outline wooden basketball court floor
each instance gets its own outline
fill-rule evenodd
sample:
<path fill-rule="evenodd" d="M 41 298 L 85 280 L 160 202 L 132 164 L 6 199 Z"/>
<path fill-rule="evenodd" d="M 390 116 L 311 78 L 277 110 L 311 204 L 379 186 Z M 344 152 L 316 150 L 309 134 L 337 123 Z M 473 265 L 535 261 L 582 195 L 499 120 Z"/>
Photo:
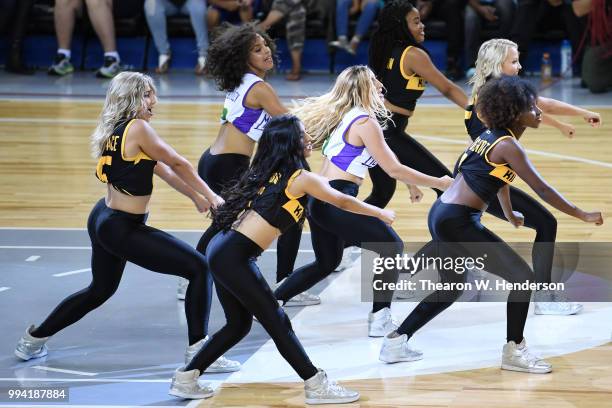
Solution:
<path fill-rule="evenodd" d="M 583 314 L 567 317 L 529 315 L 526 337 L 554 365 L 554 373 L 546 375 L 532 375 L 502 371 L 498 367 L 505 326 L 504 306 L 500 304 L 461 304 L 454 306 L 415 335 L 416 344 L 426 352 L 422 362 L 386 366 L 376 360 L 381 339 L 368 339 L 363 333 L 368 304 L 356 302 L 355 286 L 351 280 L 358 268 L 354 267 L 336 278 L 322 293 L 322 305 L 303 309 L 293 316 L 292 323 L 315 363 L 329 369 L 330 375 L 359 390 L 363 398 L 352 406 L 375 407 L 425 406 L 430 407 L 612 407 L 612 308 L 610 303 L 586 303 Z M 88 139 L 100 110 L 101 101 L 66 101 L 0 100 L 0 226 L 8 233 L 26 228 L 53 230 L 84 227 L 90 208 L 106 189 L 94 178 L 95 161 L 88 154 Z M 521 141 L 529 150 L 531 159 L 546 179 L 569 199 L 582 208 L 612 214 L 612 131 L 612 108 L 597 108 L 603 115 L 604 128 L 593 130 L 579 119 L 569 119 L 577 128 L 576 137 L 570 141 L 548 127 L 526 133 Z M 302 384 L 267 341 L 244 365 L 243 371 L 226 379 L 213 399 L 190 403 L 189 406 L 270 406 L 279 407 L 303 405 Z M 160 101 L 152 124 L 168 142 L 195 165 L 200 155 L 217 134 L 219 103 L 201 104 Z M 467 144 L 460 111 L 454 107 L 420 107 L 409 125 L 409 132 L 425 145 L 450 167 Z M 148 224 L 165 229 L 201 230 L 210 222 L 197 213 L 190 201 L 157 180 Z M 435 196 L 427 190 L 421 203 L 411 205 L 405 187 L 400 186 L 390 206 L 398 212 L 394 227 L 405 241 L 427 241 L 426 215 Z M 612 242 L 612 227 L 608 219 L 601 228 L 586 224 L 553 210 L 559 222 L 558 241 Z M 487 226 L 509 241 L 532 241 L 533 231 L 514 227 L 486 215 L 483 219 Z M 415 304 L 402 303 L 394 307 L 394 314 L 402 320 Z M 19 311 L 2 308 L 2 319 L 19 320 Z M 1 352 L 0 365 L 16 365 L 9 357 L 13 350 L 6 349 Z M 315 152 L 311 161 L 313 169 L 319 168 L 320 154 Z M 17 340 L 21 333 L 14 330 L 2 335 Z M 367 181 L 361 189 L 361 198 L 370 191 Z M 103 397 L 94 404 L 112 405 Z M 165 400 L 154 405 L 176 405 Z M 130 385 L 132 391 L 141 385 L 137 382 Z M 519 179 L 516 186 L 528 189 Z M 164 338 L 162 333 L 157 340 L 163 346 Z"/>

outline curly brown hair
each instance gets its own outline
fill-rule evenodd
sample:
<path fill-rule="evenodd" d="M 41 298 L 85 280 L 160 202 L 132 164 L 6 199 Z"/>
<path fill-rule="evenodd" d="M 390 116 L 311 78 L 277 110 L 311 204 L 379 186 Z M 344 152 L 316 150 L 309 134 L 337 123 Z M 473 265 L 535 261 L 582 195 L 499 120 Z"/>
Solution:
<path fill-rule="evenodd" d="M 489 79 L 482 87 L 479 92 L 476 107 L 479 116 L 486 124 L 489 129 L 502 129 L 510 127 L 515 120 L 523 113 L 531 109 L 532 106 L 537 98 L 537 92 L 533 85 L 517 76 L 502 75 L 501 77 Z"/>
<path fill-rule="evenodd" d="M 219 90 L 227 92 L 234 90 L 241 84 L 243 76 L 249 71 L 248 62 L 249 53 L 257 35 L 260 35 L 271 50 L 273 58 L 276 58 L 276 47 L 273 41 L 265 32 L 258 30 L 253 22 L 237 26 L 225 23 L 213 33 L 214 40 L 208 49 L 205 68 L 213 78 Z"/>

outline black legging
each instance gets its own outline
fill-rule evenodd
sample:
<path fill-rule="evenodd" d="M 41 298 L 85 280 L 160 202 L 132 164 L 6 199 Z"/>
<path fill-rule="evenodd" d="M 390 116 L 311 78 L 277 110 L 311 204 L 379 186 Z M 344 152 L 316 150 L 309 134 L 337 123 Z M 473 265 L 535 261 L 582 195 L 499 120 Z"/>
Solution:
<path fill-rule="evenodd" d="M 207 149 L 202 155 L 198 164 L 198 173 L 214 192 L 222 196 L 223 190 L 228 187 L 247 171 L 249 166 L 249 157 L 242 154 L 227 153 L 214 155 Z M 299 248 L 302 230 L 302 225 L 296 224 L 278 238 L 277 247 L 277 283 L 292 272 Z M 204 232 L 197 245 L 197 249 L 201 254 L 206 254 L 206 248 L 211 239 L 220 231 L 215 228 L 211 224 L 208 229 Z M 212 294 L 212 280 L 208 280 L 207 293 Z M 212 299 L 210 296 L 207 310 L 210 311 L 210 303 Z"/>
<path fill-rule="evenodd" d="M 438 199 L 431 208 L 428 219 L 428 226 L 433 239 L 432 247 L 441 242 L 471 242 L 480 243 L 491 242 L 497 245 L 488 245 L 484 262 L 484 269 L 502 278 L 511 283 L 533 281 L 533 273 L 525 261 L 500 238 L 480 223 L 482 212 L 466 206 L 454 204 L 446 204 Z M 418 330 L 440 313 L 454 303 L 461 293 L 458 289 L 453 291 L 437 291 L 429 295 L 418 304 L 397 330 L 401 334 L 407 334 L 409 338 Z M 515 341 L 518 345 L 523 339 L 523 333 L 529 306 L 530 291 L 511 290 L 507 302 L 507 341 Z M 463 282 L 466 275 L 443 270 L 440 273 L 442 282 Z M 444 258 L 448 251 L 456 251 L 452 255 L 456 256 L 465 254 L 457 254 L 458 247 L 441 246 L 446 252 L 436 254 Z M 483 254 L 474 254 L 475 257 Z"/>
<path fill-rule="evenodd" d="M 453 176 L 447 167 L 439 160 L 426 148 L 412 137 L 405 132 L 406 127 L 408 123 L 408 117 L 400 114 L 394 113 L 392 118 L 394 123 L 389 122 L 388 128 L 384 132 L 385 141 L 397 157 L 401 164 L 410 167 L 423 173 L 434 177 Z M 385 173 L 380 165 L 369 169 L 369 174 L 371 178 L 373 186 L 371 194 L 363 201 L 381 208 L 385 208 L 393 196 L 396 188 L 396 180 Z M 433 189 L 439 197 L 443 192 L 439 190 Z"/>
<path fill-rule="evenodd" d="M 318 200 L 311 197 L 308 204 L 308 218 L 311 231 L 311 238 L 316 260 L 294 271 L 275 292 L 276 299 L 286 301 L 310 288 L 333 272 L 340 263 L 345 242 L 350 241 L 363 248 L 372 250 L 383 257 L 393 257 L 403 252 L 403 243 L 401 239 L 393 229 L 377 218 L 353 213 L 338 208 L 330 204 Z M 393 291 L 377 291 L 374 295 L 373 313 L 390 306 Z M 337 190 L 356 197 L 359 190 L 357 184 L 343 180 L 331 180 L 330 185 Z M 396 282 L 398 277 L 398 271 L 394 269 L 388 269 L 380 277 L 383 282 Z M 370 247 L 365 243 L 377 243 L 376 247 Z"/>
<path fill-rule="evenodd" d="M 138 215 L 112 209 L 105 205 L 105 200 L 101 199 L 94 207 L 88 219 L 88 231 L 92 246 L 91 266 L 93 278 L 91 284 L 86 288 L 69 296 L 59 304 L 40 326 L 30 333 L 35 337 L 48 337 L 76 322 L 88 313 L 101 305 L 114 294 L 119 284 L 127 261 L 156 272 L 181 276 L 189 280 L 185 301 L 185 310 L 188 324 L 189 342 L 193 344 L 204 338 L 205 308 L 206 298 L 204 273 L 206 268 L 206 259 L 186 243 L 160 230 L 145 225 L 146 214 Z"/>
<path fill-rule="evenodd" d="M 317 374 L 317 369 L 311 362 L 293 330 L 289 319 L 276 300 L 270 288 L 256 265 L 255 260 L 263 251 L 254 241 L 236 231 L 219 232 L 211 241 L 208 247 L 207 261 L 215 281 L 217 293 L 226 317 L 226 325 L 214 334 L 186 367 L 186 371 L 198 369 L 202 372 L 213 362 L 247 335 L 251 328 L 254 315 L 271 337 L 281 354 L 302 379 L 306 380 Z"/>

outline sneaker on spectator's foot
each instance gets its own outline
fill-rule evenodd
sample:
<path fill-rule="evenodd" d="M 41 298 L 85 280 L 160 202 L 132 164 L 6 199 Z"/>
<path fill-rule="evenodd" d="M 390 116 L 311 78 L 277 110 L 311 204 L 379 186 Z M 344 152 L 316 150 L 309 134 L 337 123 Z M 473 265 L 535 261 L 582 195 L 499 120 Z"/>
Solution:
<path fill-rule="evenodd" d="M 391 332 L 384 337 L 384 339 L 379 356 L 379 360 L 388 363 L 406 362 L 420 360 L 423 358 L 423 353 L 417 350 L 411 348 L 408 342 L 408 338 L 406 334 L 404 334 L 394 337 L 390 337 Z"/>
<path fill-rule="evenodd" d="M 177 292 L 177 299 L 182 300 L 184 300 L 186 295 L 187 288 L 189 284 L 189 282 L 186 278 L 179 277 L 178 279 Z"/>
<path fill-rule="evenodd" d="M 17 357 L 25 361 L 36 358 L 40 358 L 45 356 L 49 353 L 45 344 L 50 337 L 38 338 L 34 337 L 29 333 L 36 327 L 32 325 L 27 328 L 25 333 L 19 341 L 14 352 Z"/>
<path fill-rule="evenodd" d="M 154 71 L 158 74 L 164 74 L 168 72 L 170 64 L 171 58 L 171 54 L 169 53 L 167 54 L 160 54 L 158 58 L 158 65 Z"/>
<path fill-rule="evenodd" d="M 197 382 L 200 375 L 200 371 L 196 369 L 188 371 L 183 371 L 184 367 L 181 367 L 175 371 L 169 392 L 170 395 L 186 399 L 202 399 L 212 397 L 215 391 L 208 385 L 201 385 Z"/>
<path fill-rule="evenodd" d="M 539 374 L 551 373 L 552 369 L 552 365 L 539 357 L 530 353 L 526 345 L 525 338 L 521 343 L 517 344 L 513 341 L 506 343 L 503 347 L 501 368 L 505 370 L 515 371 Z"/>
<path fill-rule="evenodd" d="M 195 71 L 194 69 L 196 75 L 206 75 L 206 71 L 205 67 L 206 59 L 204 56 L 199 56 L 197 62 L 195 69 Z"/>
<path fill-rule="evenodd" d="M 330 41 L 329 45 L 335 48 L 342 49 L 340 50 L 345 50 L 348 48 L 350 48 L 348 40 L 346 37 L 339 37 L 338 39 L 334 41 Z"/>
<path fill-rule="evenodd" d="M 204 373 L 225 373 L 238 371 L 241 369 L 241 365 L 239 361 L 230 360 L 223 356 L 221 356 L 205 369 Z M 192 345 L 188 346 L 185 352 L 185 364 L 187 365 L 204 345 L 208 341 L 209 337 L 207 335 L 205 338 Z"/>
<path fill-rule="evenodd" d="M 53 64 L 49 67 L 48 72 L 49 75 L 63 76 L 74 72 L 74 68 L 69 59 L 65 54 L 57 53 L 55 58 Z"/>
<path fill-rule="evenodd" d="M 100 67 L 96 73 L 96 76 L 100 78 L 112 78 L 122 71 L 119 61 L 117 58 L 109 56 L 104 57 L 104 63 L 102 67 Z"/>
<path fill-rule="evenodd" d="M 305 402 L 310 405 L 325 404 L 336 404 L 353 402 L 358 400 L 360 396 L 358 392 L 350 390 L 328 379 L 325 371 L 319 369 L 316 375 L 306 380 L 304 384 L 305 394 Z"/>
<path fill-rule="evenodd" d="M 397 330 L 399 326 L 392 317 L 391 310 L 387 307 L 386 307 L 374 313 L 370 312 L 368 318 L 368 337 L 382 337 L 393 331 Z"/>
<path fill-rule="evenodd" d="M 537 315 L 572 315 L 577 314 L 584 308 L 580 303 L 570 302 L 564 294 L 557 291 L 543 290 L 541 291 L 536 291 L 534 295 L 534 313 Z"/>

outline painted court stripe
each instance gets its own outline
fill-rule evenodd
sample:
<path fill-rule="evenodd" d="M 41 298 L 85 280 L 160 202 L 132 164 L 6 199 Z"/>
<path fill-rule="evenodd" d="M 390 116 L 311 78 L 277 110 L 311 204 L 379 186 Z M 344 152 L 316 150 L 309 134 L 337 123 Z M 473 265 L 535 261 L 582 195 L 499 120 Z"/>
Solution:
<path fill-rule="evenodd" d="M 39 378 L 33 377 L 31 378 L 22 377 L 18 378 L 0 378 L 0 382 L 71 382 L 100 383 L 170 383 L 172 378 L 164 379 L 127 379 L 105 378 Z M 54 370 L 46 370 L 49 371 L 56 371 Z"/>
<path fill-rule="evenodd" d="M 0 292 L 6 291 L 10 289 L 10 287 L 0 287 Z"/>
<path fill-rule="evenodd" d="M 29 262 L 33 262 L 37 261 L 40 257 L 41 256 L 35 255 L 29 257 L 24 261 Z"/>
<path fill-rule="evenodd" d="M 85 376 L 95 376 L 99 374 L 97 373 L 86 372 L 70 370 L 56 368 L 44 366 L 34 366 L 30 368 L 46 371 L 57 372 L 67 374 L 71 374 Z"/>
<path fill-rule="evenodd" d="M 593 160 L 575 156 L 565 155 L 537 150 L 529 149 L 525 149 L 528 153 L 541 156 L 561 159 L 571 161 L 579 162 L 608 168 L 612 168 L 612 163 L 604 162 L 596 160 Z M 441 137 L 428 136 L 420 135 L 414 135 L 415 138 L 434 141 L 442 142 L 446 143 L 457 144 L 467 146 L 467 140 L 459 140 Z"/>
<path fill-rule="evenodd" d="M 72 275 L 87 272 L 92 270 L 89 268 L 84 268 L 86 269 L 82 269 L 71 271 L 61 273 L 53 274 L 52 276 L 56 277 L 60 277 Z"/>
<path fill-rule="evenodd" d="M 0 118 L 0 123 L 7 123 L 30 124 L 34 123 L 39 124 L 51 124 L 74 125 L 89 125 L 97 123 L 97 119 L 80 119 L 42 118 L 28 118 L 6 117 L 4 118 Z M 213 120 L 209 121 L 205 120 L 194 121 L 176 120 L 168 120 L 156 119 L 154 124 L 177 126 L 195 126 L 218 125 L 219 121 Z"/>
<path fill-rule="evenodd" d="M 68 250 L 89 250 L 92 248 L 88 246 L 27 246 L 0 246 L 0 249 L 40 249 L 59 250 L 63 249 Z M 304 253 L 312 253 L 315 251 L 311 249 L 301 249 L 297 252 Z M 271 249 L 268 249 L 264 252 L 277 252 L 276 247 Z"/>

